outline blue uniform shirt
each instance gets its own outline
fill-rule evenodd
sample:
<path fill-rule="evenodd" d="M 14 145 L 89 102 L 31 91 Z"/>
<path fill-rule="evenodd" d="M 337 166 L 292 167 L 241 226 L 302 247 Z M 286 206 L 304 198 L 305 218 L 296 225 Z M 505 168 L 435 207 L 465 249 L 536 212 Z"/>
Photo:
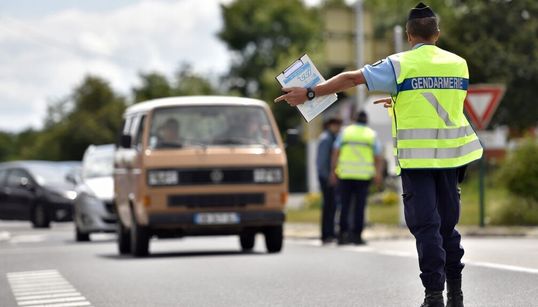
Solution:
<path fill-rule="evenodd" d="M 386 58 L 371 65 L 365 65 L 362 71 L 364 76 L 366 80 L 366 85 L 369 91 L 378 91 L 393 94 L 393 95 L 397 94 L 397 83 L 396 78 L 392 64 L 389 58 Z M 415 49 L 425 44 L 420 43 L 415 45 L 412 49 Z"/>
<path fill-rule="evenodd" d="M 331 157 L 333 148 L 333 144 L 336 138 L 336 136 L 326 129 L 321 135 L 319 139 L 318 147 L 317 152 L 316 163 L 318 175 L 321 178 L 326 180 L 329 178 L 331 166 Z"/>

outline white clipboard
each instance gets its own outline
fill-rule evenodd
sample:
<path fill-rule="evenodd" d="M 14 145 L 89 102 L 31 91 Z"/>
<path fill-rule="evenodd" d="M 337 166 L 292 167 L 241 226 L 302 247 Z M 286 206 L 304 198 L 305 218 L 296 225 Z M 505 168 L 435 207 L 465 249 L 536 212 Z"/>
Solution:
<path fill-rule="evenodd" d="M 303 56 L 289 66 L 280 74 L 276 78 L 282 87 L 298 87 L 311 88 L 325 80 L 306 53 Z M 296 106 L 306 121 L 309 122 L 325 110 L 337 100 L 337 96 L 335 93 L 330 95 L 316 97 L 312 100 L 308 100 L 303 104 Z"/>

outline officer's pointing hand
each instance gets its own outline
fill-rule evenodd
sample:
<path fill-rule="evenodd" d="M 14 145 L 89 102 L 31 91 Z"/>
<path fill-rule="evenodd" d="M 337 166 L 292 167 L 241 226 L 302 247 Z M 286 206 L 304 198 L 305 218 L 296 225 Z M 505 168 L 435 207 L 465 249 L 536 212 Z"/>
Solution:
<path fill-rule="evenodd" d="M 292 106 L 296 106 L 300 104 L 302 104 L 307 100 L 307 96 L 306 95 L 307 91 L 306 88 L 298 87 L 293 87 L 289 88 L 283 88 L 282 91 L 287 93 L 277 97 L 273 102 L 287 101 L 288 104 Z"/>
<path fill-rule="evenodd" d="M 392 98 L 388 97 L 389 98 L 384 98 L 377 100 L 372 103 L 377 104 L 383 103 L 383 106 L 386 108 L 391 108 L 392 106 Z"/>

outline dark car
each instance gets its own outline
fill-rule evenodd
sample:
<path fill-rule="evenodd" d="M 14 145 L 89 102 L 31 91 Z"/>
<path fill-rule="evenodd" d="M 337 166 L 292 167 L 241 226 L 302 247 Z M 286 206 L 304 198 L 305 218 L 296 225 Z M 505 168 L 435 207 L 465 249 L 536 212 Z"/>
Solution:
<path fill-rule="evenodd" d="M 0 219 L 21 220 L 30 220 L 35 228 L 48 228 L 51 221 L 71 221 L 73 213 L 73 201 L 76 197 L 76 193 L 72 184 L 66 180 L 66 174 L 81 164 L 70 162 L 66 164 L 61 162 L 39 161 L 17 161 L 13 162 L 0 163 Z"/>

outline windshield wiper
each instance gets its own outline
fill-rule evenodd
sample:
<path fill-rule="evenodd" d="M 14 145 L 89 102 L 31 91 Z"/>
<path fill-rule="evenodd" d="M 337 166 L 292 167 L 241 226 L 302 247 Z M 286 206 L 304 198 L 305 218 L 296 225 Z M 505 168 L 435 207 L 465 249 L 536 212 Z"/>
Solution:
<path fill-rule="evenodd" d="M 157 148 L 181 148 L 184 146 L 181 143 L 177 142 L 160 142 L 157 146 Z"/>
<path fill-rule="evenodd" d="M 213 144 L 218 145 L 251 145 L 252 140 L 247 138 L 239 137 L 222 137 L 224 138 L 215 139 L 213 143 Z"/>

